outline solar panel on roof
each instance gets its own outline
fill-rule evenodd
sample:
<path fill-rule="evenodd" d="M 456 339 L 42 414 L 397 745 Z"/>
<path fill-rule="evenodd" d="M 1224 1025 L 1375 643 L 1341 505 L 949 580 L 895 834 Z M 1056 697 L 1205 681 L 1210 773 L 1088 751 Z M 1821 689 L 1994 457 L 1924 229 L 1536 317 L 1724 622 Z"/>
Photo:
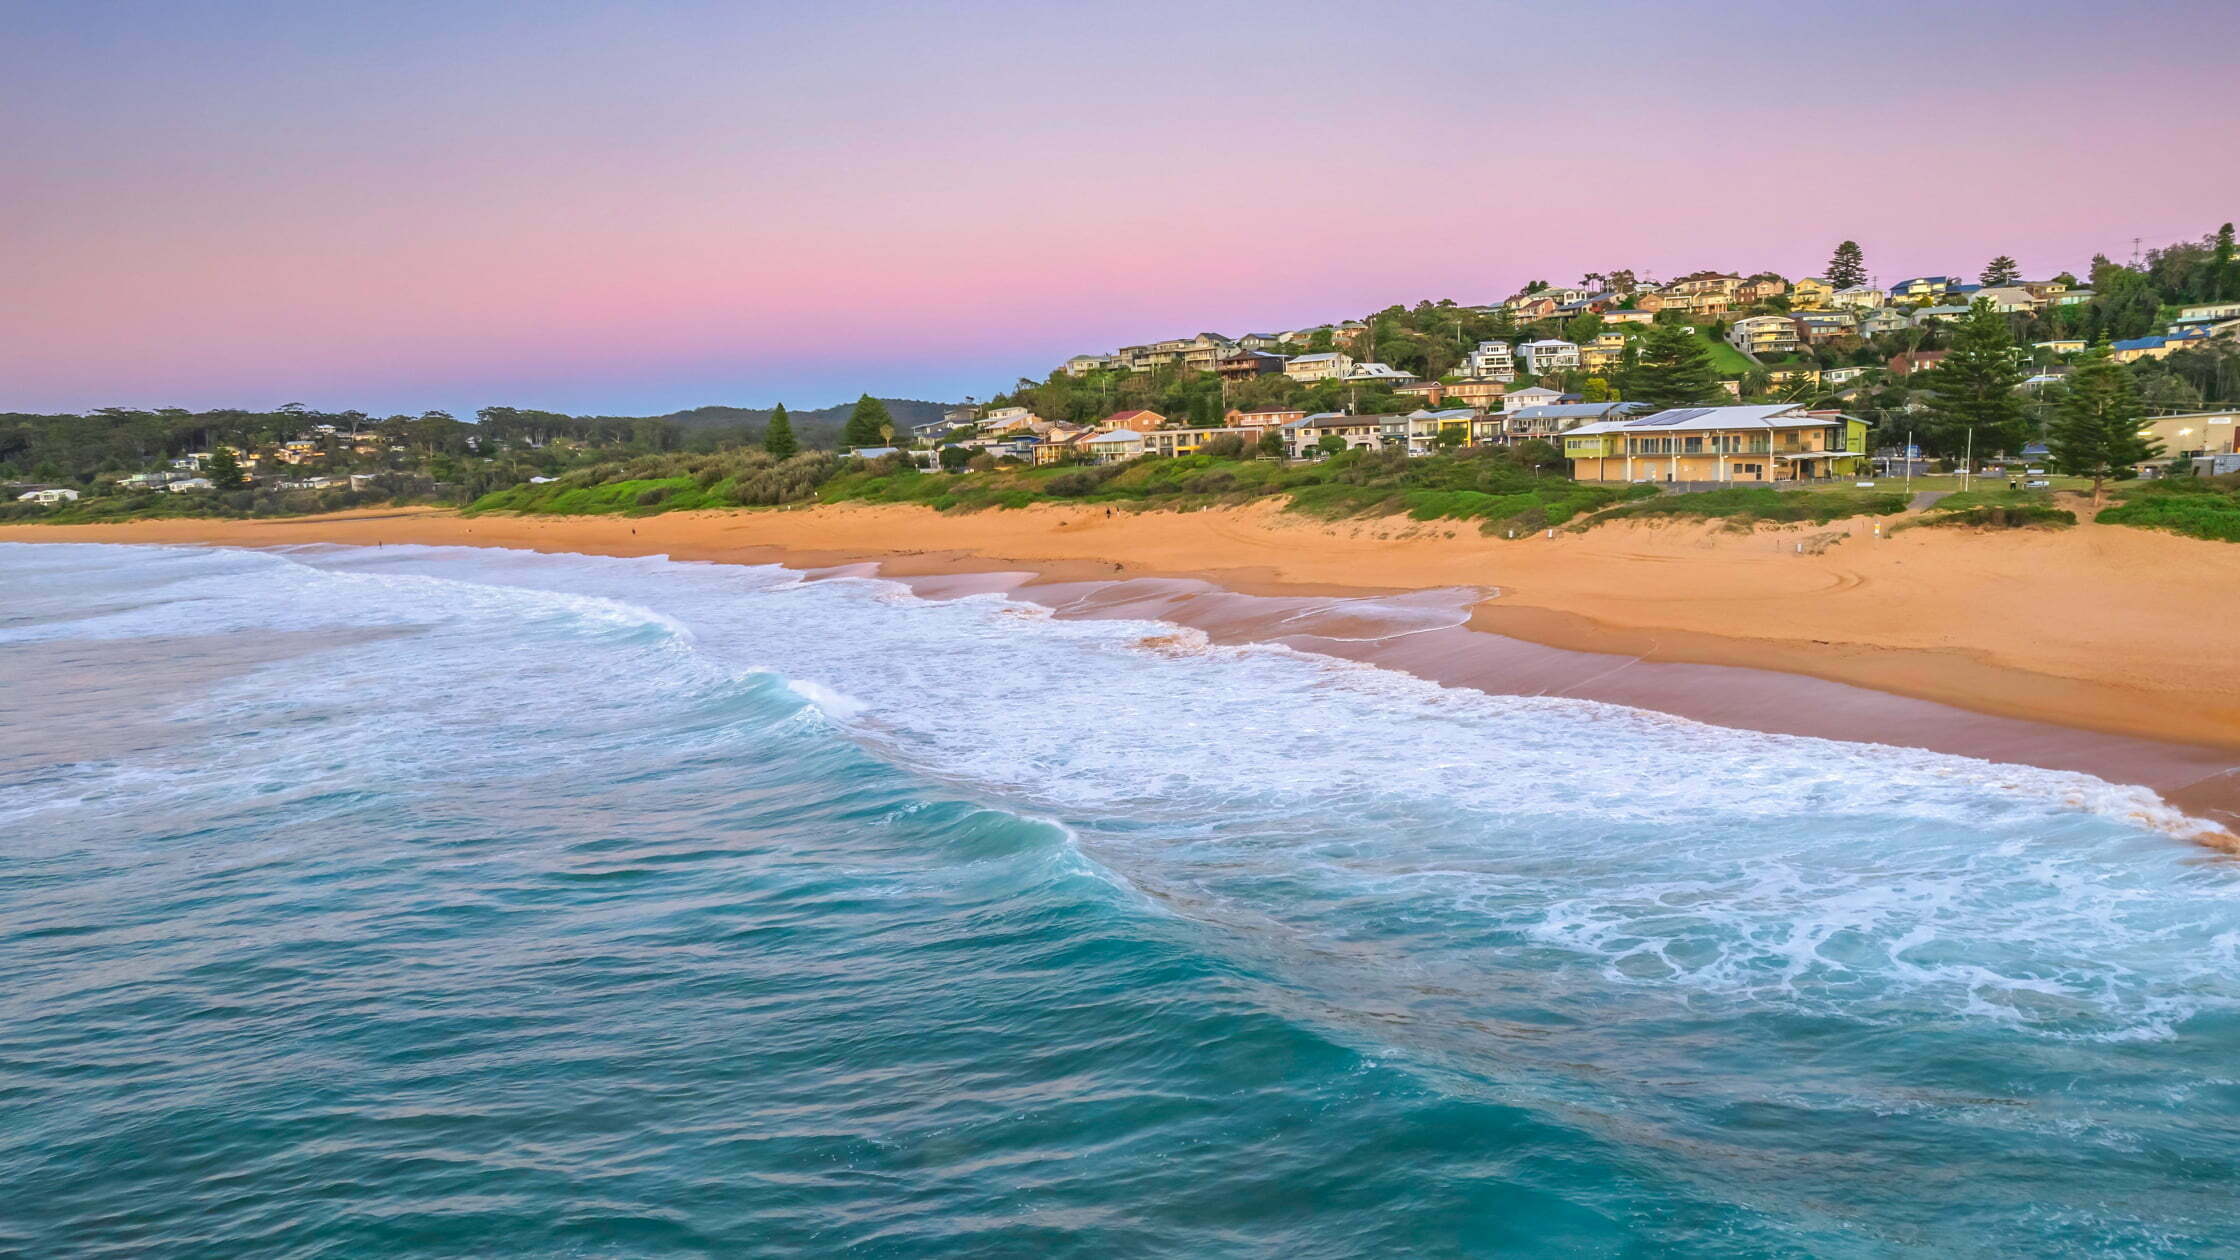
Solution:
<path fill-rule="evenodd" d="M 1675 410 L 1670 410 L 1630 422 L 1632 427 L 1663 427 L 1686 422 L 1710 414 L 1713 408 L 1684 408 Z"/>

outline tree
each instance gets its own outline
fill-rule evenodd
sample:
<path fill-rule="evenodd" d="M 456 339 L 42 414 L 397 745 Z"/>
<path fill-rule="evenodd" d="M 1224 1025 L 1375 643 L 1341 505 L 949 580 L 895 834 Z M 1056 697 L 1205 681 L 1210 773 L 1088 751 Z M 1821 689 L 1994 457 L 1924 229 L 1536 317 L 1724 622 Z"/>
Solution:
<path fill-rule="evenodd" d="M 1281 433 L 1273 428 L 1262 434 L 1258 444 L 1259 454 L 1265 457 L 1276 458 L 1283 456 L 1285 447 Z"/>
<path fill-rule="evenodd" d="M 893 423 L 891 415 L 883 402 L 866 394 L 861 396 L 853 408 L 843 430 L 843 444 L 851 448 L 877 447 L 886 443 L 892 431 Z"/>
<path fill-rule="evenodd" d="M 1639 355 L 1622 383 L 1627 400 L 1645 403 L 1658 410 L 1702 404 L 1716 400 L 1722 392 L 1709 350 L 1697 336 L 1680 325 L 1651 325 L 1639 339 Z"/>
<path fill-rule="evenodd" d="M 2162 453 L 2160 443 L 2139 433 L 2143 413 L 2129 368 L 2112 360 L 2104 344 L 2096 347 L 2070 375 L 2048 436 L 2053 465 L 2065 474 L 2092 478 L 2094 507 L 2103 502 L 2105 482 L 2111 479 L 2122 480 L 2136 475 L 2136 465 Z"/>
<path fill-rule="evenodd" d="M 1343 438 L 1335 434 L 1325 434 L 1316 442 L 1316 448 L 1326 455 L 1336 455 L 1347 449 L 1347 444 Z"/>
<path fill-rule="evenodd" d="M 2228 222 L 2223 224 L 2215 235 L 2212 250 L 2211 268 L 2206 295 L 2207 300 L 2213 302 L 2228 301 L 2240 296 L 2240 263 L 2235 256 L 2235 224 Z"/>
<path fill-rule="evenodd" d="M 247 485 L 247 479 L 234 452 L 229 448 L 221 446 L 215 449 L 205 471 L 214 488 L 219 491 L 239 490 Z"/>
<path fill-rule="evenodd" d="M 800 448 L 787 412 L 782 402 L 775 406 L 763 440 L 764 450 L 776 459 L 783 460 L 795 455 Z"/>
<path fill-rule="evenodd" d="M 1861 248 L 1855 241 L 1845 240 L 1837 246 L 1826 269 L 1825 277 L 1831 285 L 1838 289 L 1850 288 L 1867 283 L 1867 273 Z"/>
<path fill-rule="evenodd" d="M 2021 277 L 2018 264 L 2013 257 L 2002 255 L 1993 259 L 1979 275 L 1980 282 L 1987 287 L 2012 285 L 2018 283 Z"/>
<path fill-rule="evenodd" d="M 968 448 L 957 445 L 944 445 L 939 449 L 938 460 L 941 467 L 945 470 L 953 472 L 961 472 L 973 457 L 974 452 Z"/>
<path fill-rule="evenodd" d="M 2016 390 L 2026 375 L 2006 319 L 1988 300 L 1978 299 L 1959 325 L 1945 358 L 1925 376 L 1930 395 L 1931 443 L 1947 454 L 1967 448 L 1971 432 L 1974 451 L 2017 452 L 2025 438 L 2024 409 Z"/>

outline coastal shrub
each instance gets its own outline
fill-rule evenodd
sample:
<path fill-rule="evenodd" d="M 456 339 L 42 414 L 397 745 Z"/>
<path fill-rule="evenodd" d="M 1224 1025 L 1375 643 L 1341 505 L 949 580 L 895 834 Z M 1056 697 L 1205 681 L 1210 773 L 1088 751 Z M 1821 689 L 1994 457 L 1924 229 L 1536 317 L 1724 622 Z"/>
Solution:
<path fill-rule="evenodd" d="M 2096 519 L 2102 523 L 2165 531 L 2212 541 L 2240 542 L 2240 476 L 2231 475 L 2216 477 L 2187 477 L 2133 484 L 2117 489 L 2118 502 L 2102 510 Z"/>
<path fill-rule="evenodd" d="M 2028 528 L 2060 528 L 2074 525 L 2077 521 L 2074 512 L 2045 505 L 2025 505 L 1964 506 L 1955 511 L 1932 511 L 1915 520 L 1900 523 L 1897 528 L 1927 527 Z"/>
<path fill-rule="evenodd" d="M 635 498 L 636 506 L 647 507 L 658 505 L 670 496 L 670 491 L 664 487 L 654 487 L 641 491 Z"/>
<path fill-rule="evenodd" d="M 1747 528 L 1759 522 L 1824 524 L 1833 520 L 1866 515 L 1891 515 L 1904 511 L 1908 501 L 1903 493 L 1837 488 L 1809 490 L 1778 490 L 1768 486 L 1733 486 L 1709 491 L 1659 494 L 1610 509 L 1597 516 L 1596 523 L 1621 519 L 1660 518 L 1689 518 L 1725 521 L 1738 528 Z"/>

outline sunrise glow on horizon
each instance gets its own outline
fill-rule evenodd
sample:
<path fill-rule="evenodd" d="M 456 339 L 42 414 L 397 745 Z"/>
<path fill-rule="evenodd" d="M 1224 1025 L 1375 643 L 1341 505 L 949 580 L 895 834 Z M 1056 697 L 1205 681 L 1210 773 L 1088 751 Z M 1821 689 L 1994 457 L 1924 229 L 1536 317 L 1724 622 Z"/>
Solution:
<path fill-rule="evenodd" d="M 653 414 L 701 404 L 824 406 L 863 393 L 941 400 L 989 394 L 1079 352 L 1213 329 L 1233 336 L 1353 317 L 1398 301 L 1495 301 L 1525 283 L 1627 266 L 1662 279 L 1700 268 L 1814 274 L 1838 239 L 1858 239 L 1877 277 L 1973 272 L 2002 252 L 2039 275 L 2209 232 L 2240 204 L 2227 102 L 2240 7 L 2172 14 L 2128 4 L 1897 5 L 1857 11 L 1744 2 L 1711 10 L 1623 1 L 1595 7 L 1297 4 L 1269 13 L 1188 5 L 614 4 L 170 5 L 131 0 L 105 5 L 13 4 L 0 54 L 6 301 L 0 309 L 0 411 L 304 403 L 385 412 L 501 404 L 588 413 Z"/>

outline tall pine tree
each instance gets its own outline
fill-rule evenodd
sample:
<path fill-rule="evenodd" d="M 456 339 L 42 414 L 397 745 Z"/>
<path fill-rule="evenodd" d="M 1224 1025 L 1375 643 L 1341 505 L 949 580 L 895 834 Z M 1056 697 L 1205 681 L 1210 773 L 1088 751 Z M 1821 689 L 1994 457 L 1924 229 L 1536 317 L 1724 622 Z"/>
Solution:
<path fill-rule="evenodd" d="M 2235 225 L 2229 222 L 2222 225 L 2214 237 L 2206 298 L 2213 303 L 2240 298 L 2240 261 L 2236 261 L 2235 238 Z"/>
<path fill-rule="evenodd" d="M 206 469 L 206 473 L 214 488 L 221 491 L 228 491 L 243 488 L 248 482 L 234 452 L 229 448 L 220 445 L 214 451 Z"/>
<path fill-rule="evenodd" d="M 1718 378 L 1709 350 L 1695 334 L 1677 324 L 1653 324 L 1641 335 L 1637 359 L 1625 373 L 1622 384 L 1626 400 L 1645 403 L 1658 410 L 1724 401 Z"/>
<path fill-rule="evenodd" d="M 852 448 L 876 447 L 886 444 L 891 434 L 892 418 L 883 402 L 866 394 L 860 397 L 852 410 L 843 432 L 843 444 Z"/>
<path fill-rule="evenodd" d="M 2162 444 L 2139 433 L 2144 414 L 2129 367 L 2112 360 L 2105 344 L 2099 345 L 2071 372 L 2048 436 L 2053 465 L 2064 474 L 2093 478 L 2093 505 L 2101 505 L 2106 481 L 2134 477 L 2136 464 L 2159 456 Z"/>
<path fill-rule="evenodd" d="M 781 401 L 775 406 L 765 434 L 763 443 L 765 451 L 775 458 L 782 460 L 795 455 L 799 448 L 787 411 Z"/>
<path fill-rule="evenodd" d="M 2020 279 L 2019 267 L 2015 259 L 2009 256 L 2002 255 L 1993 259 L 1979 275 L 1980 282 L 1986 286 L 2006 286 L 2016 284 Z"/>
<path fill-rule="evenodd" d="M 1864 284 L 1868 278 L 1861 248 L 1855 241 L 1845 240 L 1837 246 L 1826 270 L 1825 278 L 1838 289 L 1848 288 Z"/>
<path fill-rule="evenodd" d="M 1987 300 L 1977 300 L 1959 324 L 1945 358 L 1927 375 L 1926 383 L 1931 393 L 1930 444 L 1942 453 L 1956 453 L 1969 447 L 1968 434 L 1973 433 L 1972 448 L 1979 453 L 2019 451 L 2025 439 L 2024 408 L 2016 390 L 2025 375 L 2005 317 Z"/>

